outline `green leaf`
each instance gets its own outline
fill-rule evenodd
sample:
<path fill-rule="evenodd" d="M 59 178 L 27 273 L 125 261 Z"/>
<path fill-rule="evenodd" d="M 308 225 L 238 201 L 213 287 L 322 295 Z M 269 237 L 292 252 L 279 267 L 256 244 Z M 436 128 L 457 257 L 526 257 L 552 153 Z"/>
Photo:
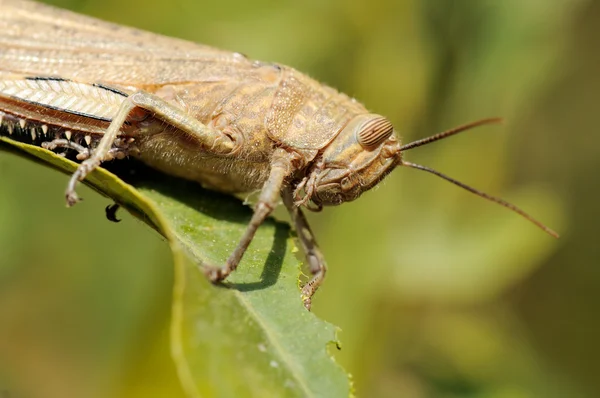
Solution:
<path fill-rule="evenodd" d="M 296 250 L 287 224 L 269 220 L 260 228 L 238 269 L 223 285 L 215 286 L 207 281 L 199 268 L 202 263 L 222 264 L 236 245 L 251 215 L 251 210 L 234 198 L 204 190 L 196 184 L 163 175 L 135 161 L 118 161 L 107 165 L 111 172 L 101 168 L 90 174 L 85 183 L 102 194 L 111 198 L 163 235 L 170 244 L 175 264 L 175 277 L 171 329 L 171 352 L 182 386 L 190 397 L 216 396 L 227 397 L 348 397 L 351 389 L 348 376 L 331 358 L 328 349 L 336 340 L 336 328 L 305 310 L 301 302 L 298 286 L 299 264 L 295 256 Z M 0 149 L 14 152 L 70 175 L 78 164 L 41 148 L 21 143 L 0 136 Z M 126 176 L 127 184 L 115 175 Z"/>

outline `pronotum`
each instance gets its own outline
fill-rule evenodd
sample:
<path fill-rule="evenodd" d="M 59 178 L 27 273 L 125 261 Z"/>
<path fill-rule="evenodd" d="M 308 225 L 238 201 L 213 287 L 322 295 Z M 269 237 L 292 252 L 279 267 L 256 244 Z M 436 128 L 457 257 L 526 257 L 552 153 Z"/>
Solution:
<path fill-rule="evenodd" d="M 385 117 L 371 113 L 359 102 L 287 66 L 248 59 L 244 55 L 112 24 L 33 2 L 18 0 L 0 0 L 0 134 L 52 150 L 70 150 L 82 161 L 67 186 L 66 199 L 69 206 L 79 201 L 75 192 L 76 184 L 104 161 L 131 156 L 162 172 L 196 181 L 205 187 L 227 193 L 238 193 L 260 190 L 253 216 L 239 243 L 223 266 L 203 265 L 206 275 L 213 282 L 220 282 L 236 269 L 257 229 L 281 199 L 288 210 L 305 253 L 312 278 L 301 288 L 305 307 L 310 308 L 311 298 L 325 276 L 326 264 L 301 209 L 319 210 L 324 206 L 352 201 L 374 186 L 398 166 L 408 166 L 435 174 L 476 194 L 517 212 L 553 236 L 554 232 L 513 205 L 474 189 L 429 168 L 406 161 L 403 156 L 405 151 L 499 119 L 484 119 L 402 146 L 392 125 Z"/>

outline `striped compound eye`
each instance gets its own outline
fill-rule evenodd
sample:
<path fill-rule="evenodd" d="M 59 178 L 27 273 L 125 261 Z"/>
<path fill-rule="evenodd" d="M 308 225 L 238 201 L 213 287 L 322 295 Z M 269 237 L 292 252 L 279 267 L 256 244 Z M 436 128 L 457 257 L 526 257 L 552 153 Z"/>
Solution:
<path fill-rule="evenodd" d="M 357 135 L 358 142 L 365 148 L 369 149 L 377 146 L 388 139 L 392 134 L 394 130 L 392 124 L 386 119 L 382 117 L 377 117 L 366 122 L 361 128 Z"/>

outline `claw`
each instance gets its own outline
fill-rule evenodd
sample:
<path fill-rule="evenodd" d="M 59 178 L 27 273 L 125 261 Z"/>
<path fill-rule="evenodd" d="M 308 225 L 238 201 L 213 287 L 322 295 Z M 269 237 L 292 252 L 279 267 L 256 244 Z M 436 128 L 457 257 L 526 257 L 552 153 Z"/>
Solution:
<path fill-rule="evenodd" d="M 77 193 L 74 191 L 68 190 L 65 195 L 67 206 L 67 207 L 71 207 L 75 205 L 77 203 L 82 200 L 82 199 L 78 197 Z"/>
<path fill-rule="evenodd" d="M 107 206 L 105 210 L 106 214 L 106 218 L 110 221 L 117 223 L 121 221 L 122 220 L 115 217 L 117 212 L 120 207 L 120 205 L 116 203 Z"/>
<path fill-rule="evenodd" d="M 312 301 L 310 297 L 305 297 L 307 296 L 302 295 L 302 300 L 305 308 L 309 311 L 311 310 Z"/>
<path fill-rule="evenodd" d="M 203 270 L 204 273 L 209 280 L 213 283 L 218 283 L 225 279 L 226 275 L 223 274 L 223 271 L 221 267 L 207 266 L 205 266 Z"/>
<path fill-rule="evenodd" d="M 306 284 L 302 289 L 301 298 L 305 308 L 309 311 L 311 310 L 312 300 L 312 293 L 310 289 L 310 285 Z"/>

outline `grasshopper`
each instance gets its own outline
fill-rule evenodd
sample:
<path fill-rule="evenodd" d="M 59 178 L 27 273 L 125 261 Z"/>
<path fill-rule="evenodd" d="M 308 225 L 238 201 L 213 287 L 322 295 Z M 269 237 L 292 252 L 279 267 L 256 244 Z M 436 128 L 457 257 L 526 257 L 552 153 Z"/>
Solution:
<path fill-rule="evenodd" d="M 289 212 L 313 277 L 303 286 L 301 295 L 305 306 L 310 309 L 312 296 L 324 279 L 327 267 L 301 208 L 318 211 L 324 207 L 354 200 L 378 183 L 399 165 L 429 172 L 520 214 L 553 236 L 557 234 L 515 206 L 479 191 L 427 167 L 406 161 L 402 155 L 407 150 L 442 139 L 480 125 L 498 122 L 495 118 L 480 120 L 403 146 L 390 121 L 384 117 L 370 112 L 359 102 L 284 65 L 251 60 L 244 55 L 112 24 L 33 2 L 18 0 L 0 0 L 0 134 L 47 148 L 72 151 L 81 162 L 68 184 L 66 198 L 68 207 L 77 203 L 76 185 L 103 162 L 131 156 L 164 173 L 195 181 L 207 188 L 232 194 L 261 190 L 252 217 L 237 246 L 222 267 L 203 263 L 202 268 L 209 279 L 215 283 L 223 280 L 235 270 L 262 222 L 268 217 L 281 199 Z"/>

